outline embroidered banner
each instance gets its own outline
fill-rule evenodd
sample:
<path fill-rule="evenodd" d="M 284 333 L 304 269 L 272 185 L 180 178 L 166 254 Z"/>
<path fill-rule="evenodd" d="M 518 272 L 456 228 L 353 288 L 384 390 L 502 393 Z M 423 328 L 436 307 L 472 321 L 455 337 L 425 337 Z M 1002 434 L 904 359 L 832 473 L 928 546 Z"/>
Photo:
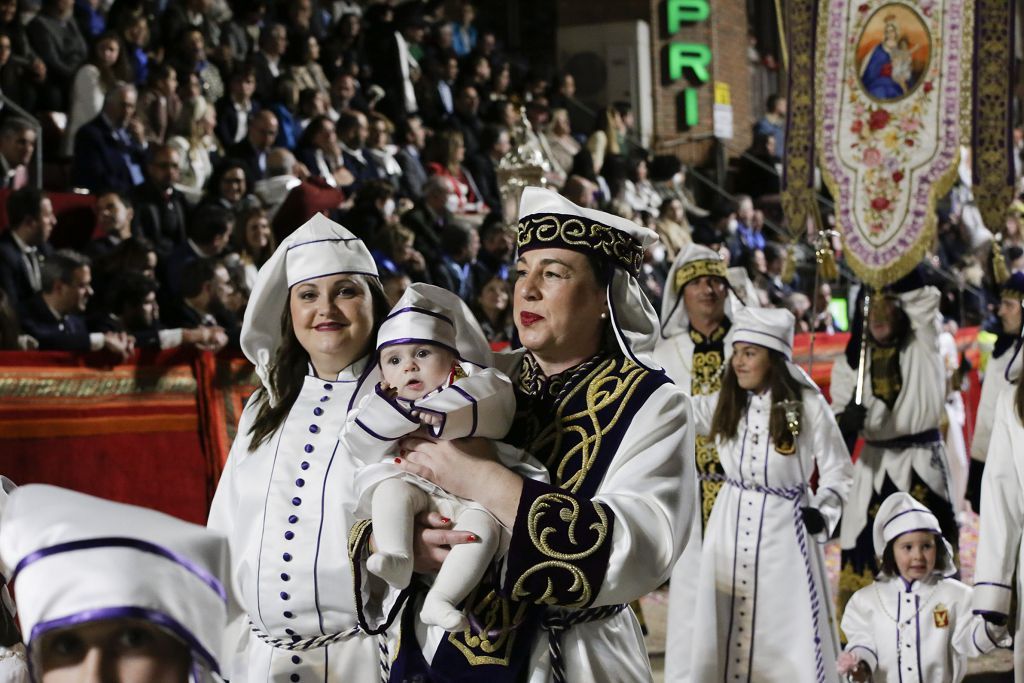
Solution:
<path fill-rule="evenodd" d="M 817 120 L 818 145 L 823 176 L 836 201 L 837 223 L 845 244 L 846 260 L 866 284 L 879 289 L 905 275 L 921 260 L 932 241 L 935 229 L 934 201 L 948 191 L 956 176 L 961 138 L 961 119 L 969 116 L 974 0 L 923 0 L 907 2 L 831 0 L 821 4 L 818 29 Z"/>
<path fill-rule="evenodd" d="M 973 197 L 985 224 L 992 232 L 1000 232 L 1004 229 L 1008 209 L 1015 196 L 1015 170 L 1013 162 L 1012 123 L 1012 109 L 1014 82 L 1014 3 L 1006 0 L 976 0 L 974 70 L 972 124 Z"/>

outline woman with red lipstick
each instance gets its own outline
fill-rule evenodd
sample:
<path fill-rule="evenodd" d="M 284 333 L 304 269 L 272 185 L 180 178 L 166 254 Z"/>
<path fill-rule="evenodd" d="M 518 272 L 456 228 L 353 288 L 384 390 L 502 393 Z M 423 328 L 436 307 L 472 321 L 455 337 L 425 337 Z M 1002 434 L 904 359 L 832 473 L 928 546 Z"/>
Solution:
<path fill-rule="evenodd" d="M 417 618 L 423 591 L 413 590 L 401 621 L 401 647 L 391 670 L 391 680 L 450 680 L 504 682 L 591 681 L 602 683 L 651 680 L 652 675 L 638 622 L 627 604 L 663 584 L 685 545 L 696 514 L 690 403 L 650 358 L 659 322 L 636 279 L 647 247 L 657 239 L 653 232 L 611 214 L 579 207 L 553 192 L 529 187 L 522 194 L 513 318 L 524 348 L 497 358 L 496 365 L 512 378 L 517 400 L 516 416 L 505 442 L 537 458 L 547 468 L 551 483 L 526 479 L 496 461 L 492 448 L 483 440 L 442 441 L 424 437 L 405 438 L 403 467 L 454 494 L 481 503 L 512 534 L 507 555 L 490 570 L 462 606 L 470 626 L 453 634 L 428 626 Z M 360 601 L 367 629 L 382 630 L 390 623 L 385 605 L 362 586 Z M 354 539 L 354 554 L 362 558 L 369 529 Z M 430 531 L 423 530 L 420 537 L 431 547 Z"/>
<path fill-rule="evenodd" d="M 350 562 L 345 540 L 356 520 L 345 508 L 352 500 L 356 460 L 339 442 L 339 433 L 353 405 L 377 384 L 376 366 L 369 362 L 377 327 L 389 311 L 368 249 L 345 228 L 318 214 L 286 238 L 259 271 L 243 323 L 241 345 L 263 384 L 247 403 L 210 511 L 209 526 L 229 536 L 233 579 L 239 590 L 239 611 L 233 615 L 234 630 L 228 634 L 235 655 L 226 664 L 225 678 L 238 681 L 379 682 L 379 640 L 359 631 L 352 596 Z"/>

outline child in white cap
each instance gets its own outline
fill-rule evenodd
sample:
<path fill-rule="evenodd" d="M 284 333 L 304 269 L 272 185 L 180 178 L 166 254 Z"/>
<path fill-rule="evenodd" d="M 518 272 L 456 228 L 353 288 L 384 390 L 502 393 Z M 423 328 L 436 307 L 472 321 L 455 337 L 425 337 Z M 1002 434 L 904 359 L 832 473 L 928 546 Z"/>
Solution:
<path fill-rule="evenodd" d="M 219 680 L 223 632 L 226 625 L 229 590 L 221 581 L 228 571 L 228 545 L 225 538 L 215 532 L 154 511 L 112 502 L 53 486 L 31 485 L 14 490 L 7 504 L 0 536 L 0 563 L 17 602 L 19 619 L 34 680 L 44 683 L 97 680 L 125 683 L 195 683 Z"/>
<path fill-rule="evenodd" d="M 382 380 L 351 414 L 341 437 L 349 452 L 366 464 L 356 472 L 356 517 L 372 517 L 375 549 L 367 561 L 367 569 L 398 589 L 409 585 L 413 569 L 413 519 L 420 512 L 435 511 L 455 521 L 455 529 L 473 532 L 475 542 L 453 546 L 426 597 L 420 614 L 423 622 L 453 631 L 465 628 L 467 620 L 457 606 L 478 583 L 497 552 L 504 534 L 496 519 L 480 505 L 453 496 L 437 486 L 396 466 L 402 458 L 397 441 L 422 427 L 435 439 L 451 439 L 474 436 L 501 439 L 507 434 L 515 411 L 515 397 L 509 378 L 489 366 L 491 352 L 468 307 L 453 293 L 431 285 L 413 284 L 381 325 L 377 341 L 377 356 Z"/>
<path fill-rule="evenodd" d="M 971 612 L 971 588 L 949 576 L 956 572 L 951 545 L 943 538 L 936 516 L 906 492 L 897 492 L 886 498 L 877 512 L 873 527 L 873 545 L 881 560 L 881 570 L 874 583 L 857 591 L 847 604 L 841 626 L 849 642 L 837 663 L 839 671 L 854 681 L 944 683 L 959 683 L 966 674 L 966 659 L 1009 644 L 1005 629 L 993 626 Z"/>

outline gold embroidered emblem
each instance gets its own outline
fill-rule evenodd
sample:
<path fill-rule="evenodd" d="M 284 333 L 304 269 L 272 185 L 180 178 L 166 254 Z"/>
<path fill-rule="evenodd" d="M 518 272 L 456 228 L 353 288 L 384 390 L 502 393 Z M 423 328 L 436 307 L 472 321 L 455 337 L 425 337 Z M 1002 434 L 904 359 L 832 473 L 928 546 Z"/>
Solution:
<path fill-rule="evenodd" d="M 508 667 L 517 631 L 513 626 L 521 622 L 528 607 L 528 603 L 517 603 L 514 615 L 512 601 L 490 589 L 482 599 L 477 598 L 482 586 L 478 586 L 466 600 L 465 610 L 472 613 L 481 628 L 478 634 L 468 627 L 462 632 L 449 633 L 447 638 L 465 657 L 470 666 L 494 664 Z"/>
<path fill-rule="evenodd" d="M 935 608 L 933 612 L 934 623 L 936 628 L 947 628 L 949 625 L 949 614 L 948 610 L 944 604 L 940 603 Z"/>

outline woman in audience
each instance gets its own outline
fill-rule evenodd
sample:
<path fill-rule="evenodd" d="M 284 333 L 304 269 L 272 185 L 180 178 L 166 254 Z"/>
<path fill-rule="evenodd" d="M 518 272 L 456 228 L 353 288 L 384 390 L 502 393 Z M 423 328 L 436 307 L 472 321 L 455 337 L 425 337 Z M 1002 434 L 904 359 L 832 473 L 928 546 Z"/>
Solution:
<path fill-rule="evenodd" d="M 71 106 L 66 133 L 64 139 L 64 153 L 69 156 L 73 150 L 75 136 L 79 128 L 99 115 L 107 92 L 119 81 L 132 82 L 132 74 L 120 39 L 114 32 L 108 32 L 101 35 L 93 46 L 89 60 L 79 68 L 74 77 L 71 92 Z"/>
<path fill-rule="evenodd" d="M 309 35 L 308 39 L 291 43 L 285 61 L 289 64 L 288 75 L 298 86 L 300 90 L 307 89 L 312 89 L 329 96 L 330 84 L 320 63 L 320 45 L 315 37 Z"/>
<path fill-rule="evenodd" d="M 507 343 L 512 340 L 513 328 L 511 297 L 511 285 L 508 280 L 495 275 L 481 287 L 475 301 L 471 303 L 471 308 L 489 343 Z"/>
<path fill-rule="evenodd" d="M 580 145 L 572 135 L 568 111 L 562 107 L 552 110 L 551 121 L 546 130 L 543 134 L 554 161 L 558 165 L 560 170 L 567 173 L 572 169 L 573 159 L 580 149 Z"/>
<path fill-rule="evenodd" d="M 259 268 L 268 260 L 276 248 L 276 243 L 266 211 L 260 206 L 253 206 L 242 211 L 239 215 L 237 223 L 238 229 L 233 231 L 232 238 L 234 242 L 239 264 L 244 275 L 243 279 L 246 292 L 251 291 L 255 284 Z"/>
<path fill-rule="evenodd" d="M 481 198 L 475 182 L 470 173 L 463 165 L 466 150 L 462 133 L 454 130 L 443 130 L 428 141 L 424 156 L 425 163 L 428 173 L 444 178 L 448 183 L 451 193 L 453 213 L 486 213 L 488 208 Z"/>
<path fill-rule="evenodd" d="M 165 63 L 157 63 L 149 70 L 150 78 L 144 90 L 140 93 L 138 101 L 138 115 L 146 130 L 146 138 L 148 142 L 161 144 L 165 142 L 171 125 L 178 120 L 182 112 L 182 102 L 177 93 L 178 87 L 177 73 L 173 67 Z"/>
<path fill-rule="evenodd" d="M 176 148 L 180 154 L 179 181 L 175 188 L 181 190 L 192 205 L 199 202 L 202 196 L 202 190 L 213 171 L 214 165 L 223 154 L 223 149 L 214 132 L 216 125 L 216 110 L 201 96 L 186 101 L 177 126 L 177 134 L 169 139 L 168 143 Z"/>
<path fill-rule="evenodd" d="M 250 170 L 247 164 L 239 159 L 227 158 L 216 165 L 205 187 L 204 195 L 199 207 L 214 205 L 226 208 L 237 215 L 241 211 L 252 206 L 252 202 L 258 202 L 251 193 L 253 185 Z"/>

